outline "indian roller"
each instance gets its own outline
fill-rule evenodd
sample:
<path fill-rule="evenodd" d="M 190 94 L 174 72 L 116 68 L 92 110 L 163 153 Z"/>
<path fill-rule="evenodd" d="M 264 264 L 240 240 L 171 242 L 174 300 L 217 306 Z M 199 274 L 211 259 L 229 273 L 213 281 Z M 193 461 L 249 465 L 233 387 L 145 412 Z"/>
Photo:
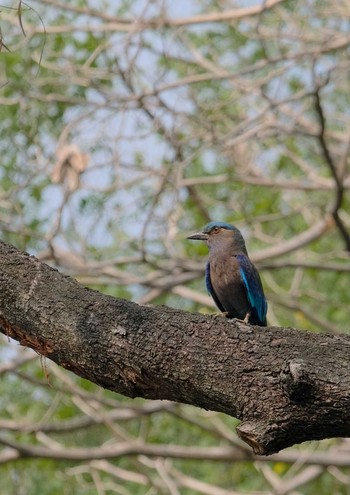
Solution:
<path fill-rule="evenodd" d="M 195 240 L 202 240 L 206 242 L 209 248 L 209 258 L 206 268 L 205 276 L 207 289 L 219 309 L 229 318 L 237 318 L 254 325 L 266 326 L 267 305 L 259 273 L 249 258 L 244 239 L 241 233 L 235 226 L 222 222 L 209 222 L 202 231 L 191 235 L 186 239 Z"/>

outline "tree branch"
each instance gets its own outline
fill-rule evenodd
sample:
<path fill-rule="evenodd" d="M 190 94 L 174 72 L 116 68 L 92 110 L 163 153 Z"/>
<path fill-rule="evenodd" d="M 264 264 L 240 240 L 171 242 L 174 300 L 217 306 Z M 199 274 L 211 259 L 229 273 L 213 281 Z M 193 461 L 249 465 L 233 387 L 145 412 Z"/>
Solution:
<path fill-rule="evenodd" d="M 36 259 L 4 243 L 0 243 L 0 323 L 2 332 L 75 373 L 103 387 L 128 396 L 171 400 L 226 413 L 243 421 L 237 429 L 239 435 L 259 454 L 270 454 L 293 444 L 307 440 L 350 435 L 350 369 L 349 356 L 350 337 L 308 333 L 289 328 L 263 328 L 246 325 L 240 321 L 188 313 L 165 307 L 143 307 L 131 302 L 106 296 L 86 288 Z"/>
<path fill-rule="evenodd" d="M 10 440 L 7 436 L 0 436 L 0 444 L 9 448 L 0 454 L 0 464 L 4 464 L 15 459 L 24 458 L 40 458 L 60 460 L 88 461 L 102 459 L 115 459 L 120 457 L 145 455 L 150 457 L 163 458 L 221 461 L 272 461 L 293 464 L 297 462 L 307 465 L 311 465 L 349 467 L 348 449 L 339 450 L 336 449 L 324 452 L 307 452 L 301 453 L 300 450 L 294 449 L 272 455 L 268 458 L 258 455 L 254 455 L 250 452 L 236 446 L 194 447 L 174 444 L 153 444 L 136 441 L 126 441 L 116 442 L 107 446 L 89 447 L 89 449 L 76 447 L 60 447 L 56 445 L 55 448 Z"/>
<path fill-rule="evenodd" d="M 318 139 L 325 161 L 331 172 L 335 183 L 335 197 L 334 204 L 332 207 L 331 213 L 342 237 L 344 241 L 346 250 L 350 253 L 350 236 L 347 229 L 339 215 L 339 211 L 342 207 L 345 188 L 343 183 L 344 179 L 344 174 L 339 173 L 333 159 L 328 146 L 325 135 L 326 127 L 326 119 L 324 113 L 320 95 L 320 89 L 318 86 L 315 91 L 315 109 L 319 120 L 320 128 Z"/>

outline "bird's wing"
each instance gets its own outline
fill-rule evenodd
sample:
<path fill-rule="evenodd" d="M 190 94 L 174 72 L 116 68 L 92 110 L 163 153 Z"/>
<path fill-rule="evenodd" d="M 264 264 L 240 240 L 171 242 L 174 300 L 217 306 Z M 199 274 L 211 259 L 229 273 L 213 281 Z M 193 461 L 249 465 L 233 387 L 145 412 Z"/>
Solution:
<path fill-rule="evenodd" d="M 205 277 L 206 285 L 208 293 L 211 295 L 216 305 L 219 309 L 220 311 L 225 312 L 225 309 L 220 302 L 214 290 L 211 282 L 210 271 L 210 265 L 209 260 L 206 266 L 205 275 Z"/>
<path fill-rule="evenodd" d="M 259 324 L 266 325 L 267 303 L 264 294 L 259 274 L 254 266 L 249 259 L 244 255 L 237 255 L 236 258 L 239 264 L 239 268 L 242 279 L 247 292 L 248 300 L 252 308 L 252 312 L 257 313 L 252 315 L 252 319 L 258 318 L 260 322 Z"/>

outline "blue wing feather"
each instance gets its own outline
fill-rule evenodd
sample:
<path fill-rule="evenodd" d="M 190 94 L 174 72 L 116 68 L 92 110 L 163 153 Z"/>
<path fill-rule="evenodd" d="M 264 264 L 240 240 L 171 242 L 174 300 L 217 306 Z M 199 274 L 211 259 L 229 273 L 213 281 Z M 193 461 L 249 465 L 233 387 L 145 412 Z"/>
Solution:
<path fill-rule="evenodd" d="M 242 280 L 247 292 L 248 301 L 251 307 L 251 323 L 266 326 L 267 303 L 264 294 L 259 274 L 258 273 L 254 266 L 246 256 L 242 255 L 238 255 L 236 258 L 239 264 L 239 268 Z"/>
<path fill-rule="evenodd" d="M 211 282 L 210 271 L 210 263 L 208 262 L 206 266 L 205 274 L 205 278 L 207 290 L 208 292 L 212 297 L 216 305 L 219 309 L 220 311 L 225 312 L 225 309 L 220 302 L 215 292 Z"/>

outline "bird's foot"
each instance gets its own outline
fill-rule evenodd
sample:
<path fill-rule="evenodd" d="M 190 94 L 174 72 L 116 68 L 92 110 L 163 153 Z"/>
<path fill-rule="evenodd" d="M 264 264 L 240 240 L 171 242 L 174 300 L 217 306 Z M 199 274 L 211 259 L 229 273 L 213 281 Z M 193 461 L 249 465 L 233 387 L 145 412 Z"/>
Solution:
<path fill-rule="evenodd" d="M 243 321 L 244 323 L 248 324 L 249 322 L 250 317 L 251 315 L 250 311 L 248 311 Z"/>
<path fill-rule="evenodd" d="M 226 317 L 226 319 L 229 315 L 229 313 L 227 312 L 223 312 L 219 313 L 214 313 L 212 316 L 216 318 L 219 317 Z"/>

